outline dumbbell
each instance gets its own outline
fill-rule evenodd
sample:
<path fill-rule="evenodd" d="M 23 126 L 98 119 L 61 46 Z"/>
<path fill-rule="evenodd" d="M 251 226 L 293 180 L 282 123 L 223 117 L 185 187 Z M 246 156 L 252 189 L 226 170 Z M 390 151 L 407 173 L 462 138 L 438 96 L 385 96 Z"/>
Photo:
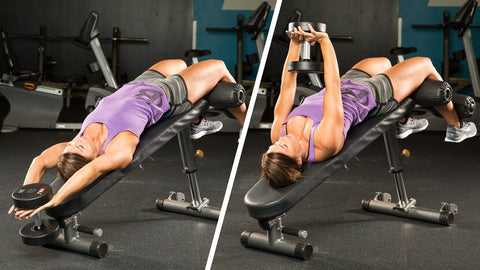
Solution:
<path fill-rule="evenodd" d="M 310 44 L 307 40 L 303 42 L 301 54 L 302 58 L 300 61 L 292 61 L 288 63 L 288 71 L 292 72 L 305 73 L 323 73 L 323 66 L 321 62 L 317 61 L 312 61 L 310 54 Z M 288 31 L 293 31 L 294 27 L 298 29 L 301 29 L 306 32 L 310 32 L 310 29 L 308 28 L 308 24 L 312 25 L 315 31 L 322 32 L 326 32 L 326 24 L 322 23 L 300 22 L 291 22 L 288 26 Z"/>
<path fill-rule="evenodd" d="M 19 231 L 19 233 L 22 238 L 23 243 L 30 245 L 43 245 L 53 241 L 57 238 L 60 232 L 58 222 L 53 219 L 41 219 L 39 212 L 34 217 L 34 222 L 31 222 L 23 226 Z M 15 207 L 22 209 L 34 209 L 39 207 L 50 201 L 53 196 L 53 192 L 50 185 L 43 183 L 36 183 L 30 184 L 21 187 L 12 192 L 12 197 Z"/>

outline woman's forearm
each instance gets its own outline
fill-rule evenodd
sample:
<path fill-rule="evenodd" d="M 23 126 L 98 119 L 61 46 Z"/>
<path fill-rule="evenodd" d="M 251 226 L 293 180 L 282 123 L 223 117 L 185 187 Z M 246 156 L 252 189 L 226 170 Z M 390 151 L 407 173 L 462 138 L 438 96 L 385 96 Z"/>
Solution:
<path fill-rule="evenodd" d="M 320 41 L 321 48 L 324 62 L 324 79 L 326 88 L 325 91 L 324 108 L 324 112 L 325 118 L 333 117 L 337 121 L 342 121 L 342 127 L 343 125 L 343 105 L 340 90 L 340 80 L 338 64 L 334 48 L 329 38 L 325 38 Z"/>
<path fill-rule="evenodd" d="M 65 183 L 55 195 L 52 199 L 53 203 L 53 206 L 57 206 L 70 197 L 75 194 L 82 190 L 96 180 L 103 172 L 99 171 L 93 167 L 91 162 L 86 165 L 79 170 L 69 179 Z"/>
<path fill-rule="evenodd" d="M 295 72 L 289 72 L 288 69 L 288 63 L 294 61 L 299 61 L 300 55 L 301 45 L 294 42 L 290 42 L 289 49 L 287 56 L 285 60 L 282 73 L 282 77 L 281 90 L 286 89 L 291 89 L 292 85 L 296 86 L 297 73 Z"/>
<path fill-rule="evenodd" d="M 288 72 L 288 63 L 292 61 L 298 61 L 300 56 L 300 51 L 301 45 L 291 41 L 289 47 L 289 51 L 285 60 L 283 68 L 281 85 L 280 88 L 280 93 L 275 106 L 274 114 L 274 118 L 283 121 L 289 113 L 294 102 L 295 97 L 297 74 L 296 72 Z"/>
<path fill-rule="evenodd" d="M 287 117 L 293 105 L 295 98 L 296 84 L 297 74 L 294 72 L 288 72 L 288 63 L 291 61 L 298 61 L 300 57 L 300 44 L 290 40 L 289 50 L 284 63 L 282 74 L 282 79 L 280 88 L 280 92 L 275 105 L 274 112 L 274 119 L 271 130 L 270 134 L 272 143 L 276 141 L 281 135 L 281 127 L 283 122 Z"/>
<path fill-rule="evenodd" d="M 133 158 L 133 154 L 135 150 L 135 145 L 127 150 L 114 151 L 106 153 L 96 158 L 77 171 L 71 178 L 67 180 L 57 193 L 52 197 L 53 205 L 51 206 L 56 206 L 75 194 L 87 187 L 101 176 L 113 170 L 126 168 L 125 167 L 130 163 Z"/>

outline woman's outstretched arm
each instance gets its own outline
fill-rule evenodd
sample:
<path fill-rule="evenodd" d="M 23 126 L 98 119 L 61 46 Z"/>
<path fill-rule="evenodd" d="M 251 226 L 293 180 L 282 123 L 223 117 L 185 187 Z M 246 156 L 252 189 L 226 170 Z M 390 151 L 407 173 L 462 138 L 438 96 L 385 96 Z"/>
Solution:
<path fill-rule="evenodd" d="M 274 118 L 271 130 L 271 139 L 272 143 L 276 142 L 281 135 L 282 124 L 287 118 L 292 108 L 294 102 L 297 83 L 297 72 L 288 72 L 288 62 L 293 61 L 299 61 L 301 45 L 304 42 L 299 38 L 303 35 L 295 28 L 293 32 L 287 31 L 287 34 L 290 38 L 289 50 L 283 66 L 282 78 L 280 90 L 280 93 L 277 100 L 274 111 Z"/>
<path fill-rule="evenodd" d="M 299 31 L 304 35 L 305 39 L 313 44 L 316 42 L 320 44 L 324 63 L 324 73 L 325 89 L 323 109 L 323 119 L 319 126 L 316 130 L 314 136 L 314 143 L 316 150 L 316 159 L 323 160 L 338 153 L 342 149 L 345 137 L 343 133 L 344 119 L 344 115 L 342 99 L 340 89 L 340 78 L 338 64 L 334 48 L 328 36 L 328 34 L 314 31 L 313 27 L 309 24 L 310 32 Z"/>

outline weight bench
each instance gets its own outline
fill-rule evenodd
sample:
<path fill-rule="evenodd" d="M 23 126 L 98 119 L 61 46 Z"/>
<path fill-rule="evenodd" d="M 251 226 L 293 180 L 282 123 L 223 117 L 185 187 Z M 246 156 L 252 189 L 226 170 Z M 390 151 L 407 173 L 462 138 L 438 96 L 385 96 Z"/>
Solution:
<path fill-rule="evenodd" d="M 292 241 L 284 238 L 284 234 L 291 235 L 302 238 L 307 238 L 307 231 L 287 228 L 282 223 L 283 215 L 327 179 L 331 175 L 383 134 L 389 163 L 389 171 L 394 175 L 398 198 L 398 202 L 392 203 L 390 193 L 377 193 L 372 200 L 362 200 L 362 208 L 367 211 L 377 212 L 427 221 L 447 225 L 451 224 L 457 211 L 456 205 L 443 203 L 439 211 L 416 207 L 416 200 L 407 196 L 402 175 L 403 167 L 395 129 L 395 123 L 410 113 L 417 104 L 430 107 L 446 104 L 453 97 L 451 87 L 446 83 L 426 80 L 413 96 L 403 100 L 394 111 L 369 119 L 350 129 L 342 150 L 335 156 L 325 161 L 310 165 L 303 177 L 293 184 L 280 188 L 271 188 L 264 179 L 259 180 L 247 193 L 244 198 L 250 216 L 258 220 L 260 227 L 268 232 L 265 234 L 244 231 L 241 235 L 241 243 L 246 247 L 256 248 L 306 260 L 310 259 L 313 251 L 312 245 L 308 243 Z M 459 117 L 464 118 L 471 116 L 475 108 L 475 102 L 471 97 L 459 96 L 453 100 Z"/>
<path fill-rule="evenodd" d="M 108 248 L 106 243 L 80 238 L 79 232 L 88 233 L 97 236 L 101 236 L 103 230 L 84 226 L 78 224 L 77 214 L 89 205 L 115 184 L 140 165 L 143 160 L 150 156 L 177 135 L 180 148 L 184 171 L 188 176 L 192 201 L 185 202 L 183 193 L 172 192 L 166 199 L 157 199 L 156 205 L 158 209 L 217 220 L 219 215 L 219 209 L 208 205 L 210 200 L 201 197 L 196 175 L 197 170 L 190 133 L 190 123 L 208 110 L 210 106 L 223 108 L 236 107 L 243 103 L 245 98 L 244 88 L 239 84 L 220 82 L 208 96 L 194 104 L 192 109 L 184 113 L 161 121 L 145 130 L 142 134 L 132 161 L 126 168 L 109 172 L 101 177 L 71 198 L 56 207 L 46 210 L 47 214 L 54 218 L 60 227 L 59 231 L 48 232 L 48 236 L 22 236 L 24 243 L 32 245 L 49 245 L 97 257 L 104 257 Z M 60 189 L 63 184 L 63 180 L 57 178 L 50 184 L 54 193 Z"/>

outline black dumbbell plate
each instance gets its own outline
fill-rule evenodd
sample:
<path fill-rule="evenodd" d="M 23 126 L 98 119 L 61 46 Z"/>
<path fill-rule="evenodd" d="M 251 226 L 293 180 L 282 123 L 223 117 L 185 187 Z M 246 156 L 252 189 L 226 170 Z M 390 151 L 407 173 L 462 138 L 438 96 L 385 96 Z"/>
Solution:
<path fill-rule="evenodd" d="M 27 245 L 43 245 L 51 242 L 57 238 L 60 232 L 59 225 L 57 221 L 52 219 L 42 219 L 42 224 L 39 229 L 35 224 L 35 222 L 31 222 L 23 226 L 19 231 L 19 233 L 22 238 L 23 243 Z"/>
<path fill-rule="evenodd" d="M 50 201 L 53 196 L 53 192 L 51 186 L 47 184 L 43 183 L 35 183 L 33 184 L 29 184 L 21 187 L 17 189 L 12 193 L 12 197 L 14 201 L 14 205 L 19 208 L 24 209 L 32 209 L 37 208 L 41 206 Z"/>

